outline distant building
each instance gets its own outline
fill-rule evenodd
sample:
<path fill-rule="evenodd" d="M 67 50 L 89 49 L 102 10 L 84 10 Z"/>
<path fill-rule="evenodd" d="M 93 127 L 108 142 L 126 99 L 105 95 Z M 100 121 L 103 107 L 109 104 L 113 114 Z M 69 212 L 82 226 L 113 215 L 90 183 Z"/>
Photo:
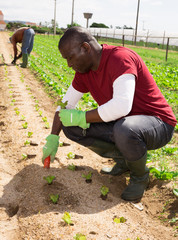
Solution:
<path fill-rule="evenodd" d="M 27 25 L 32 26 L 37 26 L 37 24 L 32 22 L 25 22 L 25 25 L 29 26 Z"/>
<path fill-rule="evenodd" d="M 4 16 L 1 10 L 0 11 L 0 30 L 4 30 L 6 28 L 6 24 L 4 20 Z"/>

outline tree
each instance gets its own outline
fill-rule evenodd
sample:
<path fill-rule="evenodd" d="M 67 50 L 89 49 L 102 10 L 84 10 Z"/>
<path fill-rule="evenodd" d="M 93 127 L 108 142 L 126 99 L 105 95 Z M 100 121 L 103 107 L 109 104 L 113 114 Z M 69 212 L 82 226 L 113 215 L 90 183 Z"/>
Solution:
<path fill-rule="evenodd" d="M 71 23 L 73 24 L 67 24 L 67 28 L 69 28 L 75 26 L 79 26 L 80 28 L 80 25 L 75 22 Z"/>
<path fill-rule="evenodd" d="M 109 28 L 109 27 L 102 23 L 97 23 L 93 22 L 91 26 L 90 24 L 90 27 L 101 28 Z"/>

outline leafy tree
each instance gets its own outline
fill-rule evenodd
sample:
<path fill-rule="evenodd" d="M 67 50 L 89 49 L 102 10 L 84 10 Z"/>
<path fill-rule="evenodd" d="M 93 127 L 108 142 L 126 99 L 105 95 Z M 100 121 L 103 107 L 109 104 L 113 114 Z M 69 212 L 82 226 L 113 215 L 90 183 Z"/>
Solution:
<path fill-rule="evenodd" d="M 90 24 L 90 27 L 101 28 L 109 28 L 109 27 L 102 23 L 99 23 L 93 22 L 91 26 Z"/>
<path fill-rule="evenodd" d="M 67 28 L 69 28 L 75 26 L 79 26 L 80 28 L 80 25 L 75 22 L 72 23 L 74 24 L 67 24 Z"/>

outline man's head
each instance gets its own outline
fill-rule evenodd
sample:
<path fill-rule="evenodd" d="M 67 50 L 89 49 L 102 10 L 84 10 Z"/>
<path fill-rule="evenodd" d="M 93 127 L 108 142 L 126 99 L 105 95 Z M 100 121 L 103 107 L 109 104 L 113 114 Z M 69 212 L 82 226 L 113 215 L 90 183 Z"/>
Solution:
<path fill-rule="evenodd" d="M 95 48 L 94 46 L 98 44 L 96 40 L 90 33 L 87 29 L 80 27 L 71 27 L 66 31 L 62 37 L 59 42 L 58 48 L 62 55 L 62 57 L 66 59 L 69 67 L 72 67 L 76 72 L 85 73 L 91 70 L 93 67 L 94 62 L 93 61 L 93 52 Z"/>

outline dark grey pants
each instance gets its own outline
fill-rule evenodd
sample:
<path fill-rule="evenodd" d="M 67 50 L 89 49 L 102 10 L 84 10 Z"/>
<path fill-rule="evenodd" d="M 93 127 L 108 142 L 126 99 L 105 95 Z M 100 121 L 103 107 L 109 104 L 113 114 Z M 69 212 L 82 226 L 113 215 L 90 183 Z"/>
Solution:
<path fill-rule="evenodd" d="M 96 139 L 115 144 L 126 160 L 131 161 L 135 161 L 141 158 L 145 154 L 147 150 L 151 150 L 156 149 L 162 147 L 168 143 L 171 139 L 174 131 L 174 127 L 164 122 L 158 118 L 153 116 L 139 115 L 131 116 L 125 117 L 119 120 L 106 123 L 94 123 L 90 124 L 90 128 L 84 130 L 79 127 L 63 127 L 63 131 L 66 137 L 84 146 L 90 146 L 94 143 Z"/>

